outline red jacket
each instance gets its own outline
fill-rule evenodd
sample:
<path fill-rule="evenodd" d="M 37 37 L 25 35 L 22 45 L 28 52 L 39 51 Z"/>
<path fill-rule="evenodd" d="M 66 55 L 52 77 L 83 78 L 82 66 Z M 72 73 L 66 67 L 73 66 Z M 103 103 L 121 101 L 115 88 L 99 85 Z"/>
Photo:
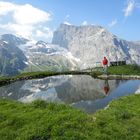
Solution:
<path fill-rule="evenodd" d="M 102 62 L 104 64 L 102 65 L 107 65 L 108 63 L 108 61 L 105 56 Z"/>

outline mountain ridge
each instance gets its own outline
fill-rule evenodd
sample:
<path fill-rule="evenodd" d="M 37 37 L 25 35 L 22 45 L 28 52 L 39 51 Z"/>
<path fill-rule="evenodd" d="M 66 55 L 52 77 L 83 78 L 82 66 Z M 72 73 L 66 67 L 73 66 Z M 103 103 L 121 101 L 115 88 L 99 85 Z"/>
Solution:
<path fill-rule="evenodd" d="M 7 46 L 9 58 L 14 53 L 14 57 L 11 59 L 16 58 L 19 63 L 24 67 L 14 66 L 15 73 L 17 73 L 20 69 L 21 71 L 25 69 L 28 71 L 32 70 L 27 70 L 26 67 L 32 67 L 36 70 L 42 71 L 51 68 L 51 70 L 59 71 L 66 70 L 73 70 L 91 68 L 96 66 L 96 62 L 101 62 L 103 57 L 106 56 L 109 61 L 118 61 L 123 60 L 128 62 L 126 63 L 136 64 L 140 64 L 140 41 L 127 41 L 118 37 L 114 35 L 104 28 L 100 26 L 91 25 L 81 26 L 77 26 L 64 24 L 60 24 L 60 25 L 53 35 L 52 44 L 41 40 L 34 42 L 30 40 L 10 34 L 5 34 L 0 36 L 0 48 L 1 58 L 0 60 L 2 65 L 4 60 L 5 54 L 3 51 L 5 50 L 3 46 Z M 14 68 L 10 65 L 7 69 L 9 69 Z M 7 64 L 11 63 L 9 59 Z M 15 53 L 17 49 L 19 53 Z M 3 67 L 1 64 L 1 69 Z M 18 55 L 21 54 L 21 58 L 20 55 Z M 7 74 L 7 72 L 4 73 Z"/>
<path fill-rule="evenodd" d="M 94 67 L 96 62 L 100 61 L 101 62 L 104 56 L 108 57 L 109 61 L 115 61 L 124 60 L 128 62 L 128 63 L 132 63 L 139 64 L 140 62 L 139 56 L 140 58 L 140 56 L 138 52 L 140 47 L 140 46 L 137 42 L 137 47 L 134 42 L 127 41 L 123 39 L 121 39 L 115 35 L 114 35 L 104 28 L 100 26 L 89 25 L 85 26 L 78 26 L 62 24 L 58 28 L 54 33 L 52 41 L 53 44 L 57 44 L 63 47 L 68 49 L 74 56 L 74 57 L 78 57 L 82 62 L 82 64 L 80 64 L 81 69 L 82 68 Z"/>

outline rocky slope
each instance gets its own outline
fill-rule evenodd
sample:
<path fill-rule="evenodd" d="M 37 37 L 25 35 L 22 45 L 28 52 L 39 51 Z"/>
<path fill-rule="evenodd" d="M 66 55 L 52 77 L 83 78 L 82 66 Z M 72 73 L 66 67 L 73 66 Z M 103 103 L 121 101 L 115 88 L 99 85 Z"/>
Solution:
<path fill-rule="evenodd" d="M 25 56 L 21 50 L 17 47 L 18 45 L 23 44 L 27 41 L 21 38 L 18 38 L 12 35 L 6 34 L 1 36 L 0 37 L 0 74 L 3 75 L 14 75 L 18 73 L 27 66 L 25 65 L 27 64 L 25 64 L 27 60 Z"/>
<path fill-rule="evenodd" d="M 101 62 L 102 58 L 105 56 L 111 61 L 126 60 L 128 64 L 129 63 L 135 63 L 140 64 L 140 44 L 135 42 L 130 42 L 119 38 L 100 26 L 89 25 L 85 26 L 75 26 L 71 25 L 61 24 L 59 28 L 54 32 L 52 43 L 55 44 L 59 45 L 67 49 L 71 52 L 73 56 L 77 58 L 81 61 L 79 65 L 81 69 L 86 68 L 92 67 L 96 65 L 96 62 Z"/>
<path fill-rule="evenodd" d="M 38 41 L 37 43 L 30 45 L 26 45 L 25 50 L 23 50 L 25 54 L 28 59 L 28 65 L 33 67 L 32 71 L 33 70 L 51 70 L 55 71 L 72 70 L 77 69 L 77 59 L 73 57 L 71 53 L 66 49 L 61 47 L 58 45 L 50 44 L 43 41 Z"/>

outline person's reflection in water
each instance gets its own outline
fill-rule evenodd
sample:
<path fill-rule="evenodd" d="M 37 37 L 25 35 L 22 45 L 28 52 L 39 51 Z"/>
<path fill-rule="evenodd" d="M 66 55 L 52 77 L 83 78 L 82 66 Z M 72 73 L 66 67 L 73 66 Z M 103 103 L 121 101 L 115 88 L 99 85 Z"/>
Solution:
<path fill-rule="evenodd" d="M 108 80 L 105 80 L 104 83 L 104 93 L 107 97 L 109 94 L 110 89 L 109 85 Z"/>

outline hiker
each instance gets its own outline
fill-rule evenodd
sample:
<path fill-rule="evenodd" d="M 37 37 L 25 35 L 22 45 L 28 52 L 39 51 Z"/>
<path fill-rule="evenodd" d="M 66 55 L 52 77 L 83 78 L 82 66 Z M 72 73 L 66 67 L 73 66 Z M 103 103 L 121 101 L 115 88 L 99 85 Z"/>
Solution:
<path fill-rule="evenodd" d="M 107 74 L 108 61 L 106 57 L 104 57 L 103 61 L 102 59 L 103 69 L 104 73 Z"/>

